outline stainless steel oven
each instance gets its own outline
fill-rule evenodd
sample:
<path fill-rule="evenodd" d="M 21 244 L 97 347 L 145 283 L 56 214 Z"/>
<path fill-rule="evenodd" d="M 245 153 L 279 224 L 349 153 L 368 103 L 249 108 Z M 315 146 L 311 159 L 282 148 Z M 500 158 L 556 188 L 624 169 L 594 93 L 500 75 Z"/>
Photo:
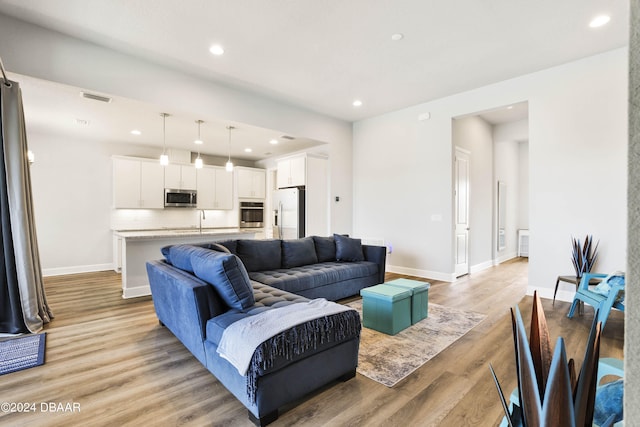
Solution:
<path fill-rule="evenodd" d="M 246 201 L 240 201 L 239 211 L 240 219 L 239 223 L 241 228 L 260 228 L 264 227 L 264 202 Z"/>

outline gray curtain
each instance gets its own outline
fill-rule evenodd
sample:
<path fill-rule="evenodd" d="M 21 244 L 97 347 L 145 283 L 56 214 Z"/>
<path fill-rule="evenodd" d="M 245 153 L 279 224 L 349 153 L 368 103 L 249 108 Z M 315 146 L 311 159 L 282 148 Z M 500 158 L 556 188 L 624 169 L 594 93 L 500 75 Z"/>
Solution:
<path fill-rule="evenodd" d="M 34 333 L 39 331 L 54 317 L 46 301 L 38 250 L 33 208 L 27 146 L 21 90 L 18 83 L 0 77 L 0 111 L 1 115 L 0 126 L 0 222 L 2 243 L 1 250 L 2 265 L 0 270 L 0 333 Z"/>

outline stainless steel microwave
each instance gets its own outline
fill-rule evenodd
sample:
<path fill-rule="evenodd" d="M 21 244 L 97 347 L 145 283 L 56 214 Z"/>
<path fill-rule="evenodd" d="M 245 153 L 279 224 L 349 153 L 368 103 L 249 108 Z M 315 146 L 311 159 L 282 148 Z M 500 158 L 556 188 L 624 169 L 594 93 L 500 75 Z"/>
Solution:
<path fill-rule="evenodd" d="M 193 208 L 197 207 L 197 190 L 166 189 L 165 188 L 164 207 L 178 207 Z"/>

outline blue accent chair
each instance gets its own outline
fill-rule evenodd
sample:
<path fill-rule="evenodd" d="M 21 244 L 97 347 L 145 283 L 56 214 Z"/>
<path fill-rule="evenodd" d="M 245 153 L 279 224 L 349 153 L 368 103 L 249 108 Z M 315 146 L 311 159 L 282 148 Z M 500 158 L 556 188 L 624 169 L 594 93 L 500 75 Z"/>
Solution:
<path fill-rule="evenodd" d="M 603 331 L 612 307 L 624 312 L 624 275 L 620 275 L 616 273 L 610 275 L 594 273 L 585 273 L 582 277 L 567 317 L 572 318 L 579 303 L 583 302 L 594 307 L 597 320 L 601 322 Z M 594 278 L 598 278 L 602 279 L 599 285 L 589 287 L 589 281 Z"/>

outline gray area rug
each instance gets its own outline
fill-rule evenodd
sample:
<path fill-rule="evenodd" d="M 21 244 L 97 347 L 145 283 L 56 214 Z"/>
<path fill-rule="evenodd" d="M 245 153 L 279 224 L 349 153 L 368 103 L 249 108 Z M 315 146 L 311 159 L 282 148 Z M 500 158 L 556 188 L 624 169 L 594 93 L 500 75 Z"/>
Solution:
<path fill-rule="evenodd" d="M 388 335 L 368 328 L 362 329 L 357 372 L 388 387 L 392 387 L 468 332 L 481 322 L 486 316 L 482 314 L 450 308 L 435 304 L 429 303 L 428 308 L 428 317 L 393 336 Z M 362 318 L 362 301 L 358 300 L 346 305 L 358 310 Z"/>

